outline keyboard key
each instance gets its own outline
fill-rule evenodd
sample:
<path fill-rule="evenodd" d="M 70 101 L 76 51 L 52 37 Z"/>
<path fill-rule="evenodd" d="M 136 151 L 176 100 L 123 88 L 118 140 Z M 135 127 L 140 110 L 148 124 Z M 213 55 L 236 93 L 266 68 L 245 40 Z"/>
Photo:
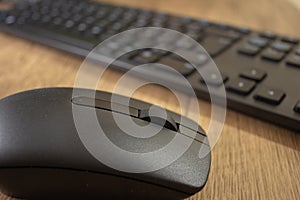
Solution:
<path fill-rule="evenodd" d="M 91 32 L 93 35 L 99 35 L 102 31 L 103 30 L 99 27 L 97 26 L 93 26 L 95 27 L 92 27 Z"/>
<path fill-rule="evenodd" d="M 257 82 L 259 82 L 263 80 L 266 76 L 267 75 L 265 71 L 255 68 L 251 68 L 251 69 L 245 71 L 240 74 L 241 77 L 256 81 Z"/>
<path fill-rule="evenodd" d="M 241 78 L 231 79 L 227 84 L 226 87 L 229 91 L 242 95 L 246 95 L 248 94 L 255 88 L 256 82 L 254 81 L 249 80 Z"/>
<path fill-rule="evenodd" d="M 20 17 L 29 18 L 32 14 L 33 13 L 27 10 L 26 10 L 22 12 L 21 11 Z"/>
<path fill-rule="evenodd" d="M 28 2 L 22 1 L 16 5 L 16 9 L 18 9 L 20 11 L 27 9 L 29 6 Z"/>
<path fill-rule="evenodd" d="M 55 9 L 51 11 L 50 14 L 51 17 L 57 17 L 61 14 L 60 13 L 58 9 Z"/>
<path fill-rule="evenodd" d="M 83 32 L 87 29 L 87 25 L 84 23 L 80 23 L 77 28 L 77 29 L 79 32 Z"/>
<path fill-rule="evenodd" d="M 122 44 L 118 42 L 110 41 L 106 43 L 107 48 L 108 48 L 114 51 L 119 50 L 122 46 L 124 44 Z"/>
<path fill-rule="evenodd" d="M 188 31 L 198 32 L 202 30 L 202 27 L 200 26 L 196 23 L 193 23 L 185 25 L 185 29 Z"/>
<path fill-rule="evenodd" d="M 49 7 L 47 6 L 43 6 L 40 11 L 41 14 L 44 15 L 49 13 Z"/>
<path fill-rule="evenodd" d="M 263 32 L 259 34 L 260 36 L 261 37 L 266 38 L 272 40 L 273 40 L 277 37 L 276 36 L 274 33 L 270 32 Z"/>
<path fill-rule="evenodd" d="M 75 14 L 72 18 L 72 19 L 74 22 L 78 22 L 82 20 L 83 16 L 80 14 Z"/>
<path fill-rule="evenodd" d="M 203 83 L 209 85 L 216 86 L 220 86 L 229 79 L 228 78 L 228 77 L 222 74 L 221 75 L 220 77 L 218 74 L 217 74 L 213 72 L 209 73 L 208 73 L 206 77 L 206 80 L 205 80 L 202 78 L 199 80 Z"/>
<path fill-rule="evenodd" d="M 278 62 L 282 60 L 285 55 L 283 52 L 280 52 L 275 50 L 271 48 L 269 48 L 265 49 L 262 53 L 262 58 L 273 61 Z"/>
<path fill-rule="evenodd" d="M 273 43 L 272 42 L 271 46 L 273 49 L 283 52 L 287 52 L 291 50 L 292 46 L 293 45 L 287 44 L 289 43 L 279 42 L 278 41 Z"/>
<path fill-rule="evenodd" d="M 246 43 L 247 44 L 244 44 L 240 47 L 238 48 L 238 52 L 244 54 L 252 56 L 256 55 L 260 50 L 260 48 L 256 46 Z"/>
<path fill-rule="evenodd" d="M 183 58 L 175 54 L 171 54 L 170 57 L 173 59 L 180 60 L 184 59 L 189 62 L 193 63 L 197 65 L 197 67 L 202 65 L 208 62 L 209 58 L 209 57 L 206 53 L 202 52 L 197 53 L 197 52 L 192 50 L 190 51 L 180 50 L 176 52 L 180 54 Z"/>
<path fill-rule="evenodd" d="M 175 43 L 173 42 L 178 40 L 178 34 L 174 34 L 167 32 L 165 33 L 164 33 L 161 35 L 156 39 L 158 43 L 168 44 L 172 44 Z M 173 46 L 175 45 L 171 45 Z"/>
<path fill-rule="evenodd" d="M 157 43 L 155 43 L 156 41 L 150 38 L 142 38 L 140 39 L 136 38 L 136 39 L 133 43 L 132 45 L 136 47 L 137 48 L 143 48 L 155 45 Z M 173 47 L 173 43 L 172 45 L 168 45 L 171 47 Z"/>
<path fill-rule="evenodd" d="M 296 50 L 296 54 L 299 55 L 300 55 L 300 48 Z"/>
<path fill-rule="evenodd" d="M 26 20 L 27 19 L 23 17 L 19 17 L 17 20 L 17 23 L 21 25 L 25 24 Z"/>
<path fill-rule="evenodd" d="M 298 39 L 291 37 L 283 37 L 281 40 L 284 42 L 295 44 L 296 44 L 300 41 Z"/>
<path fill-rule="evenodd" d="M 214 26 L 221 30 L 228 30 L 230 28 L 229 25 L 222 23 L 218 23 L 220 24 L 215 24 Z"/>
<path fill-rule="evenodd" d="M 190 75 L 195 69 L 191 64 L 183 60 L 175 60 L 169 57 L 165 57 L 160 60 L 157 62 L 163 64 L 167 66 L 171 67 L 176 70 L 183 75 L 186 76 Z"/>
<path fill-rule="evenodd" d="M 290 55 L 287 59 L 287 61 L 286 61 L 288 65 L 291 65 L 296 67 L 300 67 L 300 55 Z"/>
<path fill-rule="evenodd" d="M 197 21 L 197 25 L 198 24 L 203 27 L 207 27 L 210 26 L 210 22 L 208 20 L 204 19 Z"/>
<path fill-rule="evenodd" d="M 38 21 L 39 19 L 40 21 L 41 15 L 38 13 L 33 13 L 31 17 L 31 20 L 34 22 Z"/>
<path fill-rule="evenodd" d="M 86 24 L 93 24 L 94 23 L 96 19 L 92 16 L 89 16 L 85 18 L 84 21 Z"/>
<path fill-rule="evenodd" d="M 95 11 L 96 7 L 93 5 L 91 5 L 89 6 L 84 9 L 84 13 L 88 15 L 94 14 L 92 13 Z"/>
<path fill-rule="evenodd" d="M 67 20 L 65 24 L 65 28 L 69 29 L 73 27 L 75 25 L 74 21 L 70 20 Z"/>
<path fill-rule="evenodd" d="M 240 38 L 241 36 L 242 35 L 238 32 L 231 29 L 226 29 L 218 27 L 208 27 L 205 31 L 206 34 L 217 35 L 229 38 L 233 40 L 236 40 Z"/>
<path fill-rule="evenodd" d="M 267 45 L 268 41 L 266 39 L 255 37 L 256 38 L 251 38 L 249 41 L 250 44 L 260 47 L 265 47 Z"/>
<path fill-rule="evenodd" d="M 147 29 L 149 30 L 143 30 L 139 31 L 138 36 L 139 39 L 154 39 L 160 36 L 161 35 L 160 33 L 164 31 L 157 31 L 156 29 L 156 31 L 152 29 Z"/>
<path fill-rule="evenodd" d="M 185 37 L 182 38 L 180 38 L 175 44 L 176 47 L 178 48 L 189 49 L 193 47 L 194 45 L 194 43 L 190 41 L 191 40 Z"/>
<path fill-rule="evenodd" d="M 41 23 L 45 23 L 45 24 L 50 22 L 52 19 L 50 15 L 46 15 L 44 16 L 43 16 L 41 21 L 43 22 Z"/>
<path fill-rule="evenodd" d="M 72 15 L 68 12 L 65 12 L 61 14 L 61 16 L 64 20 L 68 20 L 71 16 Z"/>
<path fill-rule="evenodd" d="M 232 40 L 228 38 L 224 37 L 212 36 L 207 36 L 200 42 L 203 47 L 210 55 L 214 57 L 215 56 L 220 53 L 228 47 L 232 42 Z"/>
<path fill-rule="evenodd" d="M 294 111 L 300 114 L 300 99 L 296 104 L 294 108 Z"/>
<path fill-rule="evenodd" d="M 163 21 L 157 20 L 152 21 L 149 25 L 149 26 L 156 27 L 165 27 L 165 22 Z"/>
<path fill-rule="evenodd" d="M 14 24 L 16 20 L 16 17 L 12 15 L 8 16 L 7 16 L 5 20 L 5 23 L 8 25 Z"/>
<path fill-rule="evenodd" d="M 160 58 L 150 50 L 145 50 L 147 51 L 143 51 L 133 58 L 133 59 L 135 62 L 143 64 L 150 63 L 157 61 Z"/>
<path fill-rule="evenodd" d="M 180 32 L 183 32 L 183 27 L 181 25 L 173 24 L 167 24 L 166 28 Z"/>
<path fill-rule="evenodd" d="M 116 23 L 111 24 L 109 28 L 115 31 L 121 31 L 121 30 L 123 27 L 125 25 L 119 22 L 114 22 Z"/>
<path fill-rule="evenodd" d="M 94 24 L 94 25 L 99 27 L 102 28 L 106 28 L 109 24 L 109 22 L 107 21 L 101 21 Z"/>
<path fill-rule="evenodd" d="M 255 99 L 269 104 L 275 105 L 279 105 L 284 98 L 285 97 L 285 93 L 282 91 L 277 89 L 267 88 L 261 88 L 254 96 Z"/>
<path fill-rule="evenodd" d="M 59 17 L 55 17 L 57 18 L 54 18 L 53 23 L 54 25 L 59 26 L 63 21 L 63 19 Z"/>
<path fill-rule="evenodd" d="M 106 13 L 106 11 L 104 10 L 98 10 L 95 14 L 94 16 L 96 19 L 100 19 L 104 17 Z"/>
<path fill-rule="evenodd" d="M 250 32 L 249 28 L 245 27 L 240 27 L 236 29 L 238 30 L 238 31 L 244 34 L 249 34 L 251 31 Z"/>

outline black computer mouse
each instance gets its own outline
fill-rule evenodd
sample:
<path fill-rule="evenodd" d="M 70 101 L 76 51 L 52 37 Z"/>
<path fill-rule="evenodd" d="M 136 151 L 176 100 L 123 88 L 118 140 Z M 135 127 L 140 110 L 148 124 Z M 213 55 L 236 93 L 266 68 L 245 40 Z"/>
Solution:
<path fill-rule="evenodd" d="M 189 119 L 167 110 L 164 117 L 160 117 L 161 113 L 159 108 L 150 110 L 156 106 L 134 99 L 130 99 L 130 106 L 126 106 L 123 101 L 111 103 L 111 93 L 81 89 L 77 89 L 79 96 L 74 96 L 73 88 L 47 88 L 22 92 L 0 100 L 0 191 L 14 197 L 29 199 L 123 199 L 182 199 L 197 193 L 204 187 L 209 174 L 211 157 L 206 135 L 202 128 Z M 107 162 L 103 162 L 89 150 L 82 138 L 89 134 L 89 126 L 82 128 L 88 132 L 79 134 L 74 118 L 74 110 L 85 112 L 94 112 L 107 138 L 119 148 L 137 155 L 162 149 L 177 136 L 182 139 L 183 143 L 190 141 L 190 145 L 182 155 L 171 163 L 167 163 L 173 155 L 154 156 L 147 160 L 136 161 L 124 160 L 106 147 L 103 152 L 95 152 L 103 155 Z M 130 119 L 140 127 L 154 128 L 160 130 L 157 134 L 147 138 L 140 138 L 123 131 L 121 127 L 114 121 L 116 115 L 121 121 Z M 204 148 L 208 153 L 204 156 L 199 156 L 199 151 Z M 113 163 L 119 161 L 120 166 L 110 166 L 109 161 Z M 163 167 L 151 170 L 152 165 Z M 121 168 L 131 163 L 132 168 Z M 92 91 L 95 95 L 94 99 L 89 96 Z M 177 141 L 178 149 L 181 149 L 181 143 Z M 118 99 L 124 99 L 125 97 L 117 95 Z M 91 142 L 97 147 L 97 140 Z M 141 166 L 145 166 L 145 172 Z"/>

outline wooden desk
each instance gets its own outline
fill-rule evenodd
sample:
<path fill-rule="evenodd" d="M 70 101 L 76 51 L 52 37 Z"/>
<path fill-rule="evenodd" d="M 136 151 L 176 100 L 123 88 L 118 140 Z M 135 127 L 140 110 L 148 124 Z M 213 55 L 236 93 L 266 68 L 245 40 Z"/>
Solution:
<path fill-rule="evenodd" d="M 300 199 L 300 135 L 286 129 L 275 126 L 228 109 L 226 123 L 221 136 L 213 151 L 211 173 L 207 184 L 201 192 L 189 199 L 280 199 Z M 151 9 L 194 17 L 205 18 L 216 21 L 258 29 L 265 29 L 283 34 L 300 37 L 300 28 L 299 24 L 300 10 L 296 7 L 297 1 L 291 0 L 209 0 L 178 0 L 174 1 L 168 0 L 125 0 L 112 0 L 113 3 Z M 59 86 L 72 86 L 77 70 L 83 59 L 44 46 L 5 34 L 0 33 L 0 42 L 1 46 L 0 57 L 0 98 L 21 91 L 35 88 Z M 160 87 L 155 94 L 145 88 L 135 93 L 135 97 L 152 102 L 164 104 L 170 109 L 178 111 L 177 104 L 170 93 Z M 99 89 L 111 91 L 115 81 L 120 77 L 120 73 L 111 70 L 104 81 L 100 84 Z M 201 109 L 207 110 L 209 106 L 208 102 L 200 101 Z M 209 119 L 207 115 L 200 122 L 203 126 L 207 127 Z M 0 194 L 0 199 L 11 199 L 2 194 Z"/>

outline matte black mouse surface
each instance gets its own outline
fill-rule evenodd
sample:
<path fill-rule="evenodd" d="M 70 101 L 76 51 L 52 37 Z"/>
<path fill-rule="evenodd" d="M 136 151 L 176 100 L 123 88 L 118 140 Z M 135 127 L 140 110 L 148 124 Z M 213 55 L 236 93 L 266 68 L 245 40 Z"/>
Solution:
<path fill-rule="evenodd" d="M 0 100 L 0 186 L 1 192 L 16 197 L 28 199 L 56 199 L 60 198 L 91 199 L 125 199 L 129 198 L 140 199 L 181 199 L 199 192 L 204 186 L 208 177 L 210 166 L 210 153 L 199 159 L 199 152 L 202 147 L 209 148 L 204 131 L 197 124 L 198 130 L 190 129 L 190 125 L 195 122 L 186 119 L 184 124 L 180 124 L 180 115 L 167 111 L 167 120 L 161 120 L 159 116 L 147 116 L 151 104 L 132 99 L 130 101 L 129 115 L 118 109 L 124 105 L 113 102 L 118 106 L 113 106 L 110 102 L 111 94 L 99 91 L 96 92 L 95 100 L 92 100 L 84 95 L 72 98 L 72 88 L 49 88 L 28 91 L 16 94 Z M 98 161 L 87 149 L 80 138 L 75 125 L 72 112 L 72 106 L 85 110 L 95 110 L 97 117 L 107 136 L 111 141 L 122 149 L 132 152 L 141 153 L 153 151 L 162 148 L 167 144 L 178 134 L 187 139 L 191 139 L 192 143 L 184 154 L 174 162 L 164 168 L 149 172 L 139 173 L 120 171 Z M 125 133 L 115 124 L 112 113 L 124 117 L 131 118 L 137 124 L 144 126 L 162 126 L 161 131 L 154 136 L 146 139 L 133 137 Z M 144 165 L 163 164 L 167 160 L 163 158 L 156 160 L 150 160 Z M 89 90 L 80 89 L 82 94 L 90 92 Z M 190 132 L 196 132 L 196 138 L 191 137 Z M 106 153 L 107 157 L 114 159 L 113 155 Z"/>

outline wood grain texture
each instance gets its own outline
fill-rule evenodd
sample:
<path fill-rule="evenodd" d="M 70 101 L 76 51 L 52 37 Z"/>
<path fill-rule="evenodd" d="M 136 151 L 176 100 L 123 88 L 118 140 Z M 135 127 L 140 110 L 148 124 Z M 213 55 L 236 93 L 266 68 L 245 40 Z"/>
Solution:
<path fill-rule="evenodd" d="M 190 198 L 194 200 L 199 199 L 242 199 L 279 199 L 296 200 L 300 198 L 300 134 L 279 127 L 233 111 L 228 109 L 225 126 L 218 142 L 213 151 L 211 173 L 207 184 L 201 192 Z M 106 2 L 155 10 L 194 17 L 207 19 L 239 26 L 245 26 L 256 29 L 268 30 L 287 35 L 300 37 L 300 28 L 299 23 L 300 13 L 297 7 L 289 1 L 283 0 L 187 0 L 142 0 L 112 0 Z M 2 33 L 0 33 L 0 83 L 1 87 L 0 98 L 25 90 L 44 87 L 72 86 L 78 69 L 83 59 L 47 47 Z M 163 88 L 154 86 L 147 86 L 135 92 L 134 97 L 150 102 L 163 105 L 172 110 L 179 112 L 178 103 L 170 92 Z M 116 71 L 110 70 L 99 84 L 98 88 L 107 91 L 111 91 L 115 83 L 122 74 Z M 201 125 L 207 129 L 209 122 L 209 114 L 210 106 L 207 102 L 199 100 L 201 110 L 204 114 L 200 121 Z M 197 117 L 189 108 L 183 108 L 188 116 Z M 0 199 L 13 200 L 0 193 Z M 124 93 L 126 93 L 126 85 L 124 85 Z M 188 98 L 184 94 L 182 98 Z"/>

